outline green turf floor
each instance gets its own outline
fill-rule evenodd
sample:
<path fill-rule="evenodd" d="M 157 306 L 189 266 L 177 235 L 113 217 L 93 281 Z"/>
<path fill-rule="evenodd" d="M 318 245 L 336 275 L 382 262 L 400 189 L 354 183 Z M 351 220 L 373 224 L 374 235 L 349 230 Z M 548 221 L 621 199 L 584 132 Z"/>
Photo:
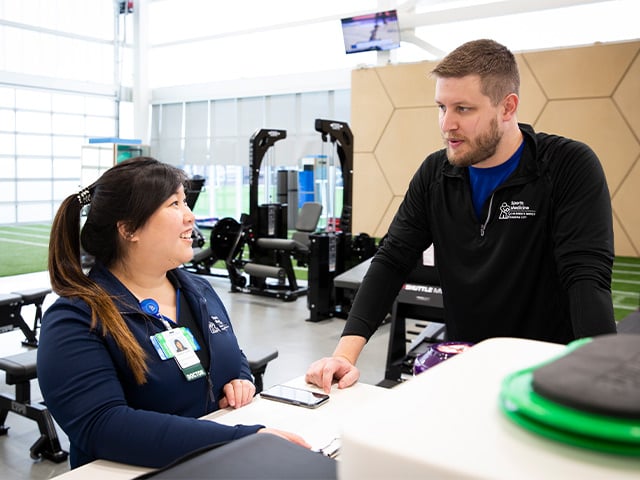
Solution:
<path fill-rule="evenodd" d="M 612 281 L 612 297 L 616 321 L 620 320 L 633 311 L 640 307 L 640 258 L 632 257 L 615 257 Z"/>
<path fill-rule="evenodd" d="M 47 269 L 47 260 L 50 224 L 21 224 L 12 226 L 0 226 L 0 277 L 43 271 Z"/>
<path fill-rule="evenodd" d="M 43 271 L 47 269 L 47 261 L 48 241 L 50 230 L 50 224 L 22 224 L 9 226 L 0 226 L 0 277 Z M 640 258 L 630 257 L 615 257 L 612 285 L 613 302 L 616 320 L 620 320 L 640 306 Z M 306 269 L 296 269 L 297 275 L 301 279 L 306 279 Z"/>

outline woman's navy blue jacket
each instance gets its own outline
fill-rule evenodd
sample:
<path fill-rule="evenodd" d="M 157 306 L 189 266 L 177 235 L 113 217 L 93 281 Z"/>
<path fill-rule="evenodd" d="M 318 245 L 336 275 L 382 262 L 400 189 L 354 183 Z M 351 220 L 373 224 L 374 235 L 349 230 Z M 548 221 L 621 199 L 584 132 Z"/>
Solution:
<path fill-rule="evenodd" d="M 147 382 L 141 386 L 137 384 L 122 352 L 112 337 L 103 335 L 99 318 L 97 329 L 90 329 L 91 313 L 86 303 L 78 298 L 59 298 L 45 313 L 42 323 L 38 353 L 38 375 L 39 385 L 48 409 L 70 439 L 70 463 L 73 468 L 97 459 L 103 459 L 130 464 L 155 467 L 162 466 L 191 451 L 212 444 L 236 439 L 256 432 L 263 426 L 228 426 L 197 418 L 216 410 L 224 385 L 235 378 L 252 380 L 247 360 L 239 347 L 226 310 L 210 284 L 204 279 L 181 269 L 168 272 L 179 284 L 195 319 L 199 321 L 208 348 L 211 360 L 208 375 L 188 382 L 173 359 L 161 360 L 149 337 L 166 329 L 161 320 L 143 313 L 136 298 L 108 269 L 98 265 L 92 269 L 89 276 L 112 296 L 127 325 L 146 353 L 148 367 Z"/>

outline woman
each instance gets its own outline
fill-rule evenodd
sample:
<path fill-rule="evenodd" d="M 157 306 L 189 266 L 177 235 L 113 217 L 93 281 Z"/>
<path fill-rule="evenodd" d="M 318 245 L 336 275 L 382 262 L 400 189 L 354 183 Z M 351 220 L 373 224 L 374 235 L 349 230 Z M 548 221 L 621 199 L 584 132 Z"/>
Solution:
<path fill-rule="evenodd" d="M 71 440 L 70 462 L 72 469 L 97 458 L 157 468 L 195 449 L 259 432 L 274 433 L 306 447 L 310 447 L 300 436 L 255 425 L 227 426 L 198 418 L 220 408 L 238 408 L 251 402 L 255 391 L 246 357 L 240 350 L 224 305 L 206 280 L 177 267 L 192 259 L 192 232 L 194 216 L 186 204 L 184 188 L 187 179 L 183 171 L 145 156 L 121 162 L 104 173 L 93 185 L 63 200 L 53 223 L 50 242 L 49 271 L 52 288 L 60 297 L 44 314 L 38 351 L 38 382 L 49 410 Z M 82 269 L 80 246 L 96 260 L 87 276 Z M 80 232 L 81 209 L 89 210 Z M 183 345 L 186 351 L 175 351 L 175 339 Z"/>

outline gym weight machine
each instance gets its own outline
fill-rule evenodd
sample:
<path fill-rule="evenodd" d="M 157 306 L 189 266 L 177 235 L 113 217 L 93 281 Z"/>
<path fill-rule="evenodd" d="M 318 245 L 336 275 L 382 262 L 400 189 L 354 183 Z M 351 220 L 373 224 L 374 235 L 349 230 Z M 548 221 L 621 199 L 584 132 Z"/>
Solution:
<path fill-rule="evenodd" d="M 310 313 L 309 321 L 315 322 L 332 317 L 346 318 L 353 299 L 342 291 L 334 288 L 334 278 L 341 273 L 355 266 L 374 255 L 377 249 L 374 239 L 364 232 L 352 237 L 352 191 L 353 169 L 353 135 L 347 123 L 333 120 L 315 119 L 315 130 L 321 134 L 323 142 L 331 144 L 338 156 L 342 173 L 343 193 L 343 205 L 338 229 L 331 217 L 334 212 L 329 212 L 328 230 L 310 235 L 310 248 L 308 278 L 309 291 L 307 297 L 307 303 Z M 328 156 L 329 169 L 335 168 L 333 154 Z M 336 190 L 329 185 L 330 194 Z"/>
<path fill-rule="evenodd" d="M 263 159 L 269 148 L 286 137 L 286 130 L 262 129 L 255 132 L 250 139 L 250 214 L 242 214 L 240 222 L 228 217 L 220 220 L 212 227 L 209 247 L 196 254 L 187 268 L 198 273 L 209 274 L 214 263 L 223 260 L 231 283 L 231 291 L 269 296 L 290 301 L 307 294 L 311 322 L 334 316 L 346 316 L 351 300 L 333 289 L 333 277 L 372 256 L 376 249 L 374 239 L 363 233 L 351 238 L 353 153 L 353 136 L 347 123 L 333 120 L 315 119 L 315 130 L 321 133 L 323 142 L 336 146 L 342 174 L 343 192 L 343 205 L 339 223 L 333 218 L 333 209 L 329 208 L 327 231 L 317 232 L 316 227 L 321 213 L 316 203 L 304 204 L 300 212 L 293 238 L 288 239 L 288 204 L 271 202 L 259 204 L 259 177 Z M 300 266 L 308 266 L 308 287 L 298 285 L 293 266 L 293 259 Z M 331 154 L 328 169 L 332 176 L 336 170 Z M 332 183 L 326 196 L 333 195 L 336 187 Z M 333 200 L 329 200 L 329 206 L 336 204 Z M 245 246 L 249 252 L 245 256 Z"/>
<path fill-rule="evenodd" d="M 294 300 L 307 293 L 307 288 L 298 284 L 293 267 L 292 258 L 298 260 L 299 265 L 305 265 L 308 254 L 308 246 L 295 239 L 288 239 L 288 203 L 269 202 L 259 205 L 259 176 L 263 160 L 268 150 L 278 141 L 286 138 L 286 130 L 262 129 L 254 133 L 250 140 L 250 166 L 249 215 L 241 217 L 241 227 L 236 236 L 236 240 L 225 261 L 231 282 L 231 291 L 275 297 L 288 301 Z M 315 231 L 320 215 L 320 210 L 314 209 L 311 213 L 312 218 L 306 222 L 308 230 Z M 269 200 L 269 172 L 266 173 L 265 192 Z M 244 259 L 244 245 L 248 246 L 249 260 Z M 307 220 L 304 216 L 306 204 L 301 212 L 302 220 Z M 244 276 L 241 270 L 248 274 L 248 285 Z"/>
<path fill-rule="evenodd" d="M 187 268 L 197 273 L 210 274 L 212 265 L 223 259 L 230 280 L 232 292 L 249 293 L 274 297 L 289 301 L 295 300 L 298 296 L 306 294 L 307 288 L 298 284 L 293 267 L 292 258 L 297 260 L 299 265 L 306 265 L 309 251 L 305 242 L 295 238 L 288 239 L 287 203 L 269 202 L 259 204 L 259 181 L 262 162 L 268 150 L 278 141 L 286 138 L 286 130 L 260 129 L 253 134 L 250 140 L 249 214 L 242 214 L 239 222 L 229 216 L 220 220 L 212 227 L 209 247 L 197 253 Z M 295 227 L 302 234 L 308 234 L 315 230 L 321 213 L 317 204 L 304 204 Z M 268 197 L 270 185 L 266 182 L 265 189 Z M 249 255 L 244 255 L 246 246 Z"/>

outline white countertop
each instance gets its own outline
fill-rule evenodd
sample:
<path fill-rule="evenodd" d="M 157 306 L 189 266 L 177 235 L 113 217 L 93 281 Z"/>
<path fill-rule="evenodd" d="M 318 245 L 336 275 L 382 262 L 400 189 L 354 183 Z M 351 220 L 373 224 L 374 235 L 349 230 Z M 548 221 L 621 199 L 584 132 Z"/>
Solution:
<path fill-rule="evenodd" d="M 508 374 L 547 360 L 563 352 L 564 345 L 510 338 L 497 338 L 487 340 L 392 389 L 392 396 L 373 401 L 355 413 L 343 426 L 341 460 L 337 466 L 340 480 L 433 478 L 438 480 L 468 478 L 539 479 L 640 479 L 640 459 L 601 453 L 556 442 L 530 432 L 511 422 L 500 410 L 498 400 L 502 380 Z"/>
<path fill-rule="evenodd" d="M 252 403 L 239 409 L 227 409 L 218 411 L 204 417 L 226 425 L 243 424 L 262 424 L 270 427 L 293 432 L 300 435 L 315 448 L 323 448 L 341 435 L 342 425 L 355 411 L 374 399 L 382 399 L 391 393 L 389 389 L 358 383 L 351 388 L 340 390 L 334 385 L 328 402 L 315 409 L 310 409 L 256 397 Z M 102 460 L 98 460 L 70 471 L 55 478 L 62 480 L 128 480 L 153 469 L 138 467 Z M 316 391 L 321 391 L 307 384 L 302 376 L 285 384 Z"/>

